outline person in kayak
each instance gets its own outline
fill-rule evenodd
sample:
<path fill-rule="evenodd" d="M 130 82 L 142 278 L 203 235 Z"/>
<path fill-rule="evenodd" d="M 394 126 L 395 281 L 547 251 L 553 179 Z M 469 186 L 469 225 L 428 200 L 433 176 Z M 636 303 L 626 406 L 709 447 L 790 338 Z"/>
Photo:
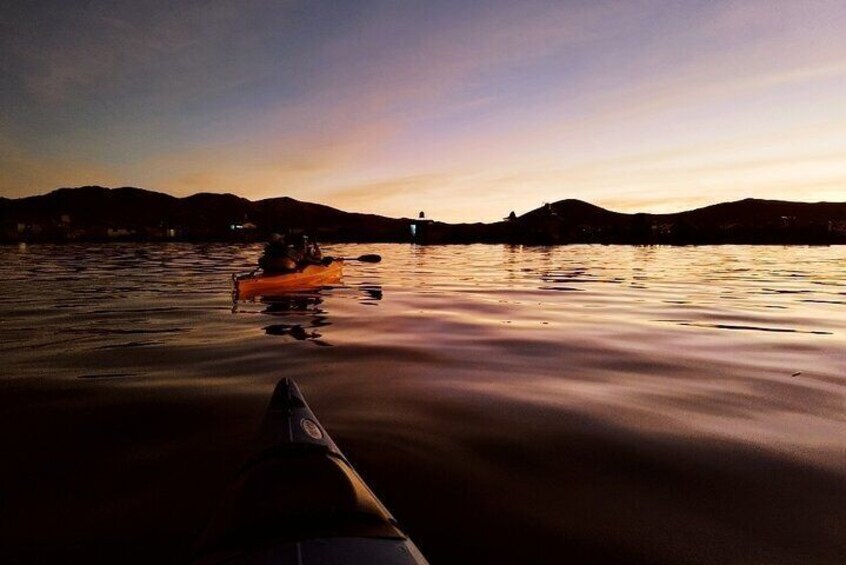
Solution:
<path fill-rule="evenodd" d="M 308 237 L 304 235 L 303 239 L 304 249 L 304 263 L 311 264 L 321 265 L 325 264 L 322 252 L 315 241 L 310 241 Z"/>
<path fill-rule="evenodd" d="M 270 237 L 268 242 L 265 246 L 263 255 L 258 259 L 259 267 L 266 273 L 280 273 L 295 272 L 298 268 L 298 261 L 295 253 L 293 253 L 293 247 L 287 244 L 283 235 L 274 232 Z"/>
<path fill-rule="evenodd" d="M 324 265 L 326 264 L 318 245 L 314 242 L 309 240 L 309 236 L 303 235 L 294 236 L 288 250 L 288 256 L 297 263 L 299 271 L 310 265 Z"/>

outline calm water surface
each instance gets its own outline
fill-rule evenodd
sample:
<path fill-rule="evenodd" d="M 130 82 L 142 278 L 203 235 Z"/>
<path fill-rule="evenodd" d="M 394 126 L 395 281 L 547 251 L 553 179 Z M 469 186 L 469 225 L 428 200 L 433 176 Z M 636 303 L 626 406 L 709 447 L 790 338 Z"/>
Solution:
<path fill-rule="evenodd" d="M 0 446 L 0 559 L 4 562 L 182 562 L 229 479 L 247 454 L 274 385 L 281 377 L 294 377 L 339 445 L 433 563 L 845 563 L 846 548 L 846 247 L 707 247 L 671 248 L 584 246 L 541 248 L 490 246 L 417 247 L 400 245 L 330 247 L 329 254 L 382 253 L 381 265 L 347 265 L 342 286 L 308 294 L 233 305 L 228 275 L 251 267 L 260 251 L 259 245 L 113 245 L 0 247 Z"/>

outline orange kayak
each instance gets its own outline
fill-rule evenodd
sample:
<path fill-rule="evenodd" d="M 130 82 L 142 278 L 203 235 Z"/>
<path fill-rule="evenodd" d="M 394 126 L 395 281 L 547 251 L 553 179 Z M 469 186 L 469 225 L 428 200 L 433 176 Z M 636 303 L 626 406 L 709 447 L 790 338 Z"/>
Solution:
<path fill-rule="evenodd" d="M 338 283 L 342 277 L 343 260 L 335 260 L 327 265 L 309 265 L 300 271 L 292 273 L 278 274 L 266 274 L 233 276 L 235 299 L 249 299 L 259 296 L 271 296 L 275 294 L 313 289 L 333 284 Z"/>

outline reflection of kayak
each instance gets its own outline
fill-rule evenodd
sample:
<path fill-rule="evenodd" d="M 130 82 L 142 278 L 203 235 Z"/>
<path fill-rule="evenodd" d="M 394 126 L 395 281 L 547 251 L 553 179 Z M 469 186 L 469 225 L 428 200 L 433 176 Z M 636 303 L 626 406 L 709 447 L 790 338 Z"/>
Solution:
<path fill-rule="evenodd" d="M 249 299 L 258 296 L 269 295 L 275 293 L 310 289 L 336 283 L 341 279 L 343 264 L 343 260 L 335 260 L 327 265 L 309 265 L 300 271 L 292 273 L 280 274 L 266 274 L 237 276 L 233 278 L 235 297 L 241 299 Z"/>
<path fill-rule="evenodd" d="M 293 381 L 284 378 L 276 387 L 262 429 L 262 451 L 242 468 L 201 538 L 196 555 L 196 563 L 353 564 L 392 564 L 420 565 L 428 563 L 417 548 L 397 526 L 395 520 L 358 475 L 316 419 Z"/>

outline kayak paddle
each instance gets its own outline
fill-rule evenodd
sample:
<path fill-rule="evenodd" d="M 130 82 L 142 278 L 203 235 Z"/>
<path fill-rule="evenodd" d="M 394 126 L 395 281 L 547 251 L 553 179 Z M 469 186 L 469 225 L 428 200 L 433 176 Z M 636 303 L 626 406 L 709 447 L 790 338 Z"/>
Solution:
<path fill-rule="evenodd" d="M 354 258 L 350 257 L 336 258 L 332 258 L 333 260 L 352 261 L 357 261 L 371 263 L 379 263 L 382 259 L 380 255 L 376 254 L 367 254 Z"/>

